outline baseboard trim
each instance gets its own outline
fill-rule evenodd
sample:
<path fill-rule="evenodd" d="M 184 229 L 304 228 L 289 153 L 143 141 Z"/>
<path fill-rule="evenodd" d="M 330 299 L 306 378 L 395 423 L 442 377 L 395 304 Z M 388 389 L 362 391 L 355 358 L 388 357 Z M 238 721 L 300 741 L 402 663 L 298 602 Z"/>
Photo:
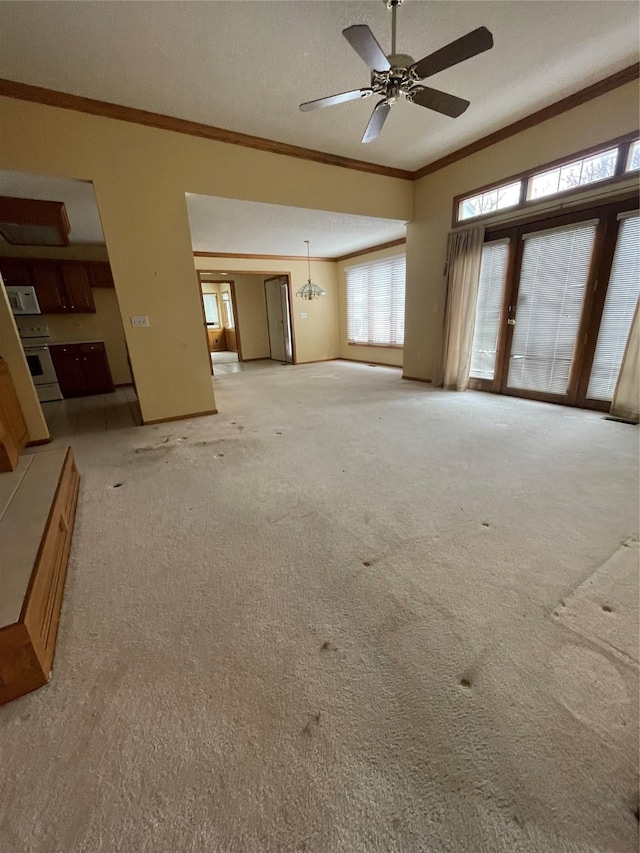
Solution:
<path fill-rule="evenodd" d="M 27 442 L 26 447 L 35 447 L 45 445 L 52 442 L 53 439 L 50 437 L 45 439 L 33 440 Z"/>
<path fill-rule="evenodd" d="M 405 375 L 403 374 L 402 378 L 411 381 L 416 381 L 429 384 L 433 384 L 431 379 L 424 379 L 424 378 Z"/>
<path fill-rule="evenodd" d="M 378 361 L 374 359 L 369 359 L 365 360 L 341 357 L 337 360 L 345 361 L 351 363 L 369 365 L 379 366 L 383 366 L 397 369 L 402 371 L 402 366 Z"/>
<path fill-rule="evenodd" d="M 186 420 L 218 414 L 218 410 L 215 409 L 188 414 L 186 414 L 159 419 L 147 420 L 143 420 L 143 426 L 153 425 L 177 421 Z"/>

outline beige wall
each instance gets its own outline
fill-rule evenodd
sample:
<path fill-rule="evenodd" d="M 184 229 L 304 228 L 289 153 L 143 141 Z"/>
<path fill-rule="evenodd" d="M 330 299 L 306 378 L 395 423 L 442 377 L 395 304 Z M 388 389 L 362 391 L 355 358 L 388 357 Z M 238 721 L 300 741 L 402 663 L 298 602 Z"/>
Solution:
<path fill-rule="evenodd" d="M 187 192 L 372 216 L 408 219 L 412 211 L 413 189 L 411 182 L 297 159 L 115 120 L 3 97 L 0 101 L 3 168 L 93 181 L 121 311 L 144 421 L 182 416 L 210 410 L 214 407 L 209 361 L 197 331 L 202 322 L 200 300 L 195 278 L 185 196 Z M 328 319 L 335 326 L 334 296 L 313 312 L 319 324 L 302 337 L 299 358 L 306 361 L 318 353 L 331 358 L 337 353 L 337 334 L 326 329 Z M 132 328 L 127 319 L 136 313 L 149 316 L 149 328 Z"/>
<path fill-rule="evenodd" d="M 263 278 L 271 275 L 290 274 L 293 294 L 291 309 L 297 363 L 309 362 L 333 359 L 339 356 L 338 329 L 338 301 L 337 264 L 332 261 L 313 261 L 311 265 L 312 280 L 326 291 L 326 296 L 309 302 L 295 296 L 296 291 L 306 282 L 308 275 L 306 259 L 295 260 L 251 259 L 230 256 L 222 258 L 195 257 L 194 261 L 198 270 L 229 271 L 234 281 L 238 280 L 238 273 L 264 272 Z M 243 319 L 240 315 L 239 324 L 243 356 L 248 357 L 245 352 L 245 335 Z M 308 315 L 303 319 L 302 314 Z"/>
<path fill-rule="evenodd" d="M 7 362 L 29 433 L 29 441 L 45 440 L 49 438 L 49 433 L 30 373 L 4 286 L 0 286 L 0 355 Z"/>
<path fill-rule="evenodd" d="M 347 267 L 405 253 L 405 246 L 401 245 L 368 253 L 349 260 L 337 262 L 337 268 L 339 299 L 339 352 L 341 358 L 367 362 L 384 364 L 402 367 L 403 363 L 403 348 L 391 347 L 377 347 L 353 345 L 347 342 L 347 314 L 346 291 L 346 276 L 345 271 Z"/>
<path fill-rule="evenodd" d="M 407 227 L 407 289 L 404 361 L 404 375 L 431 380 L 442 344 L 442 325 L 446 292 L 443 274 L 447 234 L 451 229 L 453 197 L 598 144 L 639 129 L 639 88 L 635 81 L 479 152 L 425 177 L 416 183 L 413 221 Z M 544 204 L 541 208 L 559 207 L 564 203 L 556 201 Z M 585 197 L 594 197 L 604 191 L 589 192 Z"/>
<path fill-rule="evenodd" d="M 239 329 L 243 360 L 270 358 L 270 346 L 263 276 L 235 274 L 229 277 L 234 281 L 236 310 L 236 324 Z"/>

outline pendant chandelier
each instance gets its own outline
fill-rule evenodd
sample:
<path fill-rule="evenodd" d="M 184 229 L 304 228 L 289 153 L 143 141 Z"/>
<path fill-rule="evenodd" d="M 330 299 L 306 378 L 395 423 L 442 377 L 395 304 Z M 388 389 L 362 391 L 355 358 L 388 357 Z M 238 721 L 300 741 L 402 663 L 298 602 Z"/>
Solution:
<path fill-rule="evenodd" d="M 311 281 L 310 264 L 310 257 L 309 240 L 305 240 L 307 248 L 308 270 L 308 281 L 297 292 L 297 296 L 307 300 L 313 300 L 325 295 L 327 294 L 321 287 Z"/>

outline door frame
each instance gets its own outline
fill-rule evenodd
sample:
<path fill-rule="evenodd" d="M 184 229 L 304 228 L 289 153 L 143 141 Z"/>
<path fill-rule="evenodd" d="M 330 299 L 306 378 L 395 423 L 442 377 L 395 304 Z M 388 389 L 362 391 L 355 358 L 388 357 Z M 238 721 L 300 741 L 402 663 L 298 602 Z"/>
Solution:
<path fill-rule="evenodd" d="M 469 388 L 510 396 L 601 411 L 609 411 L 610 403 L 606 401 L 590 400 L 586 396 L 619 230 L 618 213 L 638 209 L 638 200 L 635 194 L 612 200 L 589 202 L 566 211 L 554 211 L 514 222 L 488 227 L 483 242 L 488 243 L 501 239 L 509 239 L 509 249 L 497 347 L 495 371 L 493 380 L 471 378 Z M 566 225 L 577 224 L 588 219 L 598 219 L 588 271 L 584 297 L 566 394 L 561 396 L 522 389 L 508 389 L 507 384 L 509 360 L 513 335 L 513 325 L 507 322 L 513 319 L 516 312 L 524 244 L 523 235 L 529 232 L 550 230 Z"/>
<path fill-rule="evenodd" d="M 201 270 L 196 269 L 197 279 L 205 337 L 205 343 L 209 361 L 211 365 L 211 375 L 214 375 L 213 363 L 211 359 L 211 353 L 209 346 L 206 318 L 202 288 L 202 283 L 221 284 L 230 284 L 230 289 L 233 315 L 234 319 L 234 329 L 236 336 L 236 343 L 238 350 L 238 361 L 243 362 L 240 332 L 235 289 L 235 282 L 229 278 L 213 279 L 209 279 L 204 283 L 201 275 L 221 275 L 218 271 Z M 220 321 L 220 327 L 224 330 L 224 323 L 220 306 L 220 300 L 218 300 L 218 310 Z"/>
<path fill-rule="evenodd" d="M 290 275 L 285 272 L 265 278 L 263 284 L 267 322 L 267 326 L 269 335 L 270 351 L 271 353 L 271 338 L 269 322 L 269 316 L 267 304 L 267 282 L 273 281 L 285 278 L 288 294 L 288 319 L 290 332 L 292 356 L 292 360 L 291 364 L 297 364 L 296 353 L 292 306 L 293 304 L 293 297 L 292 293 Z"/>

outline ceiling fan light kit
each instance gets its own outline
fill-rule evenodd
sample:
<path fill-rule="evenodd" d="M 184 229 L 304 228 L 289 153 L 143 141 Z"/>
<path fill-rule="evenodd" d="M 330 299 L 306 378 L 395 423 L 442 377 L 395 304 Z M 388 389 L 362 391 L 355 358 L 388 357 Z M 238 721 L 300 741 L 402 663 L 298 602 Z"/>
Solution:
<path fill-rule="evenodd" d="M 319 298 L 327 294 L 319 285 L 311 282 L 310 265 L 310 240 L 305 240 L 307 248 L 308 270 L 308 281 L 297 291 L 296 296 L 309 301 Z"/>
<path fill-rule="evenodd" d="M 407 54 L 396 52 L 396 13 L 403 0 L 384 0 L 392 15 L 391 53 L 386 55 L 367 25 L 354 25 L 343 30 L 343 35 L 371 70 L 371 82 L 370 86 L 303 103 L 299 106 L 302 111 L 308 111 L 348 101 L 379 95 L 384 97 L 375 106 L 361 141 L 367 143 L 374 141 L 380 134 L 392 105 L 403 97 L 410 102 L 454 118 L 460 116 L 470 105 L 469 101 L 424 85 L 423 80 L 492 48 L 494 40 L 491 33 L 486 27 L 479 27 L 431 54 L 416 62 Z"/>

